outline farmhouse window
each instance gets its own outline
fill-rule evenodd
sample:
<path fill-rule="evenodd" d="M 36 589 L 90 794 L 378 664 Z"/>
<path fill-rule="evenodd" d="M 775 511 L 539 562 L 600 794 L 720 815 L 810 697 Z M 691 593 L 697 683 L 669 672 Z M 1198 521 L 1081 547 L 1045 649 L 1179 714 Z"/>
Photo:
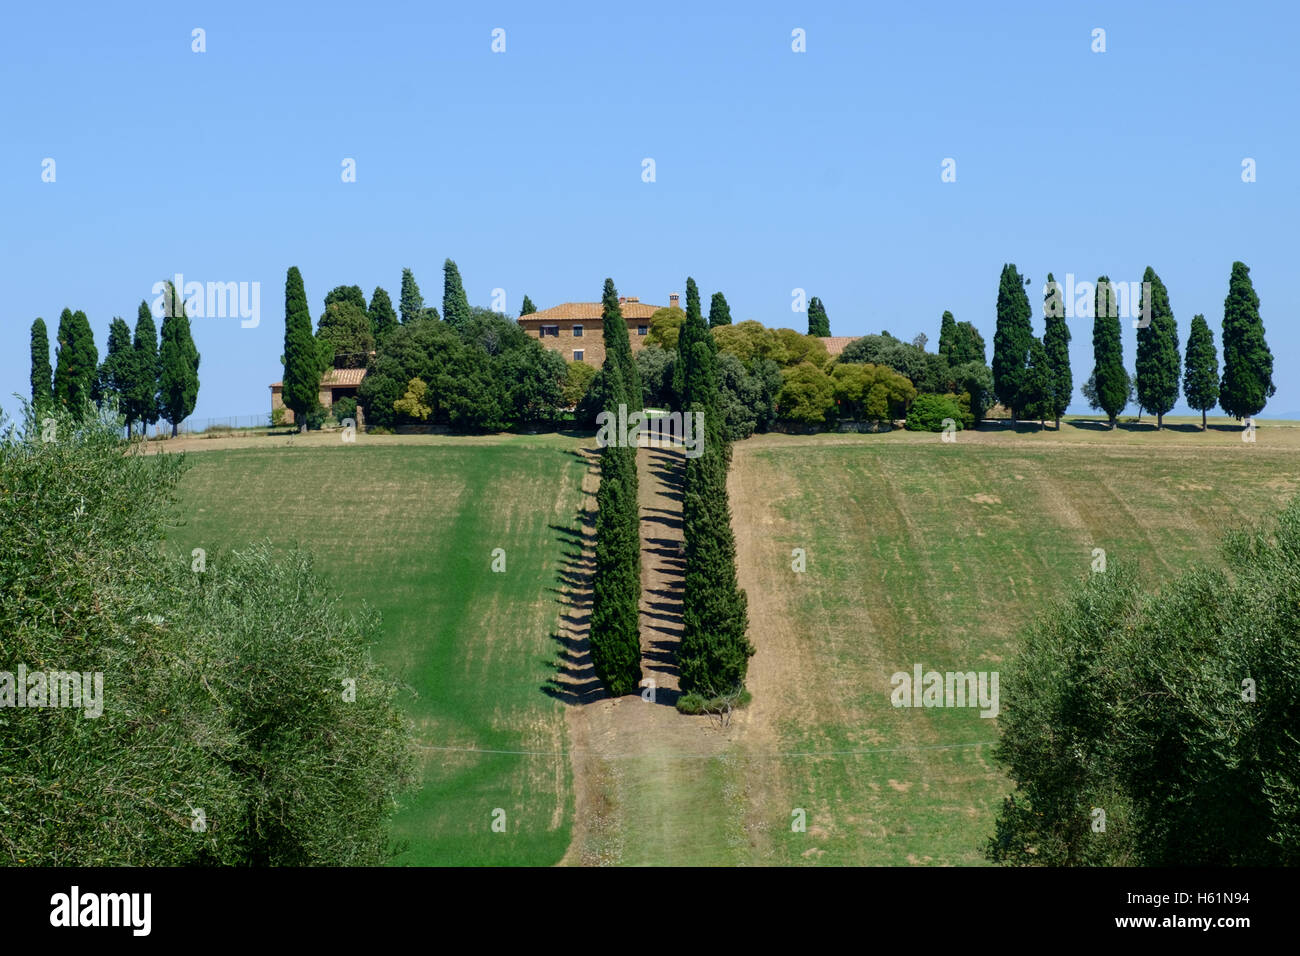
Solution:
<path fill-rule="evenodd" d="M 572 333 L 574 337 L 582 337 L 583 333 L 583 325 L 574 325 L 572 328 Z"/>
<path fill-rule="evenodd" d="M 648 332 L 648 325 L 639 325 L 637 329 L 637 335 L 646 335 Z"/>
<path fill-rule="evenodd" d="M 584 355 L 584 350 L 573 350 L 573 356 L 575 361 L 583 361 Z"/>
<path fill-rule="evenodd" d="M 558 325 L 542 325 L 539 329 L 539 338 L 548 336 L 558 337 L 559 333 L 559 329 Z"/>

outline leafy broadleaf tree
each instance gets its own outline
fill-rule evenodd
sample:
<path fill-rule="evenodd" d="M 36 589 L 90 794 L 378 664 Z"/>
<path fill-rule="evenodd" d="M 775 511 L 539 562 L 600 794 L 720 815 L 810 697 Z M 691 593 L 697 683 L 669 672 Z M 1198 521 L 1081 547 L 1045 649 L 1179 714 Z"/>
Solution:
<path fill-rule="evenodd" d="M 164 318 L 160 336 L 159 361 L 159 403 L 162 418 L 171 424 L 173 437 L 177 435 L 179 423 L 192 414 L 196 404 L 199 387 L 198 375 L 200 356 L 193 341 L 184 302 L 169 283 L 172 306 Z"/>
<path fill-rule="evenodd" d="M 1212 333 L 1203 315 L 1199 314 L 1193 317 L 1186 349 L 1184 376 L 1184 391 L 1189 407 L 1202 412 L 1202 431 L 1207 428 L 1207 412 L 1219 402 L 1219 363 Z"/>
<path fill-rule="evenodd" d="M 54 404 L 68 409 L 76 416 L 92 401 L 98 366 L 98 354 L 89 322 L 84 312 L 64 309 L 61 315 L 57 335 L 58 348 L 53 383 Z"/>
<path fill-rule="evenodd" d="M 808 326 L 808 334 L 817 337 L 827 337 L 831 335 L 829 320 L 825 307 L 818 297 L 812 297 L 807 306 Z"/>
<path fill-rule="evenodd" d="M 351 368 L 362 368 L 367 365 L 371 352 L 375 347 L 372 320 L 365 310 L 350 299 L 337 299 L 327 304 L 325 313 L 319 318 L 316 336 L 321 352 L 321 362 L 324 367 Z"/>
<path fill-rule="evenodd" d="M 37 412 L 43 412 L 51 407 L 53 400 L 53 372 L 50 360 L 50 349 L 47 328 L 42 318 L 39 317 L 32 322 L 30 341 L 31 367 L 30 378 L 32 405 Z"/>
<path fill-rule="evenodd" d="M 354 285 L 350 286 L 337 286 L 327 294 L 325 300 L 325 307 L 327 311 L 333 303 L 351 303 L 363 312 L 367 312 L 367 304 L 363 292 L 359 286 Z"/>
<path fill-rule="evenodd" d="M 1259 300 L 1249 276 L 1249 269 L 1243 262 L 1233 262 L 1228 295 L 1225 300 L 1222 337 L 1223 357 L 1223 377 L 1220 384 L 1219 401 L 1225 412 L 1238 419 L 1255 415 L 1265 407 L 1268 398 L 1275 394 L 1275 386 L 1272 380 L 1273 356 L 1266 342 L 1259 312 Z"/>
<path fill-rule="evenodd" d="M 446 258 L 444 265 L 444 286 L 442 318 L 458 331 L 462 330 L 470 323 L 471 311 L 456 263 Z"/>
<path fill-rule="evenodd" d="M 1180 375 L 1180 359 L 1177 329 L 1165 286 L 1151 267 L 1147 267 L 1144 274 L 1143 296 L 1140 314 L 1151 318 L 1148 324 L 1137 328 L 1136 376 L 1136 394 L 1141 407 L 1157 415 L 1157 430 L 1163 427 L 1163 415 L 1173 408 L 1179 395 Z M 1150 302 L 1146 301 L 1146 288 L 1150 288 Z"/>
<path fill-rule="evenodd" d="M 146 301 L 142 301 L 138 309 L 132 344 L 133 359 L 130 365 L 130 383 L 127 389 L 127 399 L 128 419 L 140 422 L 142 435 L 147 432 L 147 427 L 156 423 L 160 417 L 159 396 L 159 382 L 160 372 L 157 329 L 151 309 Z"/>
<path fill-rule="evenodd" d="M 302 432 L 306 432 L 308 416 L 318 410 L 321 377 L 326 368 L 321 359 L 321 350 L 312 332 L 312 323 L 302 277 L 297 267 L 290 267 L 286 276 L 285 317 L 284 372 L 282 390 L 282 399 L 286 407 L 292 410 Z"/>
<path fill-rule="evenodd" d="M 1025 290 L 1025 284 L 1014 264 L 1007 264 L 1002 268 L 997 303 L 997 323 L 994 340 L 994 352 L 992 368 L 995 395 L 998 401 L 1011 410 L 1013 419 L 1019 419 L 1026 402 L 1025 389 L 1030 348 L 1033 340 L 1030 305 Z"/>
<path fill-rule="evenodd" d="M 1089 400 L 1093 407 L 1106 413 L 1112 430 L 1117 426 L 1117 417 L 1128 404 L 1132 380 L 1123 365 L 1121 327 L 1112 286 L 1107 276 L 1100 276 L 1097 281 L 1094 294 L 1094 309 L 1093 344 L 1094 366 L 1090 381 L 1092 396 Z"/>
<path fill-rule="evenodd" d="M 712 297 L 709 311 L 708 324 L 710 328 L 731 325 L 732 321 L 728 303 L 723 293 L 719 291 L 714 293 Z"/>
<path fill-rule="evenodd" d="M 1044 311 L 1046 324 L 1042 342 L 1050 374 L 1046 414 L 1054 419 L 1056 428 L 1060 429 L 1060 419 L 1067 409 L 1073 395 L 1073 383 L 1069 355 L 1069 344 L 1071 337 L 1064 315 L 1064 309 L 1059 296 L 1051 294 L 1060 289 L 1050 272 L 1047 278 L 1048 291 L 1045 297 Z"/>

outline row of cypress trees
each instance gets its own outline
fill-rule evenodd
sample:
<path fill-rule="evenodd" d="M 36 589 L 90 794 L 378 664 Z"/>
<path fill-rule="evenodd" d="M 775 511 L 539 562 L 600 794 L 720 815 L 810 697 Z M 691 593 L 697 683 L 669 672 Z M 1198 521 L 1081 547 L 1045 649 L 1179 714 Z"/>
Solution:
<path fill-rule="evenodd" d="M 693 277 L 686 279 L 686 316 L 679 333 L 678 348 L 684 414 L 702 413 L 704 430 L 701 455 L 686 458 L 683 505 L 685 564 L 683 600 L 683 633 L 678 655 L 681 691 L 697 694 L 707 699 L 741 692 L 753 647 L 747 637 L 747 596 L 737 583 L 735 544 L 726 482 L 731 450 L 723 429 L 718 373 L 716 364 L 717 346 L 701 312 L 699 292 Z"/>
<path fill-rule="evenodd" d="M 639 622 L 640 572 L 640 542 L 636 448 L 618 440 L 606 443 L 600 453 L 601 480 L 597 494 L 595 560 L 589 641 L 594 671 L 611 696 L 617 697 L 633 692 L 641 681 L 641 652 Z M 601 371 L 604 383 L 603 410 L 617 422 L 621 405 L 623 416 L 642 409 L 640 374 L 631 355 L 630 342 L 613 280 L 606 278 L 602 298 L 602 319 L 605 356 Z"/>
<path fill-rule="evenodd" d="M 33 408 L 39 413 L 58 406 L 76 413 L 88 403 L 98 406 L 115 401 L 130 432 L 138 422 L 142 430 L 162 418 L 171 424 L 173 437 L 180 422 L 192 414 L 197 400 L 199 358 L 183 303 L 169 282 L 169 301 L 180 307 L 166 309 L 160 340 L 148 302 L 140 302 L 134 334 L 123 318 L 116 317 L 111 321 L 105 360 L 101 363 L 86 313 L 64 308 L 57 329 L 56 365 L 51 369 L 48 331 L 43 319 L 38 317 L 31 326 L 31 391 Z"/>
<path fill-rule="evenodd" d="M 1094 291 L 1093 372 L 1082 390 L 1092 405 L 1107 414 L 1111 427 L 1134 395 L 1140 407 L 1157 415 L 1157 429 L 1179 398 L 1180 385 L 1190 407 L 1201 412 L 1204 429 L 1208 410 L 1219 404 L 1227 414 L 1239 419 L 1259 413 L 1276 390 L 1272 378 L 1272 355 L 1266 343 L 1256 295 L 1246 265 L 1234 261 L 1223 319 L 1224 372 L 1221 380 L 1213 338 L 1203 315 L 1193 317 L 1185 357 L 1180 357 L 1178 333 L 1165 285 L 1151 267 L 1145 268 L 1139 313 L 1151 319 L 1137 329 L 1136 375 L 1131 377 L 1123 365 L 1121 323 L 1109 277 L 1099 276 Z M 1068 348 L 1070 338 L 1056 282 L 1049 272 L 1044 305 L 1046 328 L 1042 341 L 1033 336 L 1030 307 L 1022 279 L 1013 263 L 1003 266 L 997 304 L 997 323 L 992 367 L 995 397 L 1012 411 L 1013 417 L 1061 418 L 1073 394 Z"/>
<path fill-rule="evenodd" d="M 682 514 L 685 544 L 682 638 L 678 653 L 681 691 L 710 699 L 741 692 L 753 647 L 747 639 L 747 597 L 738 584 L 726 481 L 731 452 L 722 425 L 716 344 L 703 316 L 698 288 L 693 278 L 686 279 L 686 316 L 680 331 L 675 375 L 685 414 L 697 413 L 703 418 L 702 453 L 686 460 Z M 598 491 L 590 646 L 595 672 L 612 697 L 630 693 L 639 685 L 641 652 L 639 630 L 640 550 L 636 448 L 621 441 L 608 442 L 601 450 L 601 483 Z M 603 410 L 613 417 L 642 410 L 640 379 L 613 281 L 606 279 L 601 313 L 606 354 L 601 370 Z"/>

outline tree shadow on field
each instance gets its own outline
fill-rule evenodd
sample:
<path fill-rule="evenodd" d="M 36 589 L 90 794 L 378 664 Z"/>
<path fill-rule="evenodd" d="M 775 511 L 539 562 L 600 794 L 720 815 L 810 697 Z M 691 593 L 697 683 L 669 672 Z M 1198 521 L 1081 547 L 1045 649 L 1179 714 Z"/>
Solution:
<path fill-rule="evenodd" d="M 677 656 L 683 632 L 682 606 L 685 560 L 680 537 L 683 526 L 680 510 L 645 508 L 641 512 L 642 564 L 649 572 L 650 582 L 643 589 L 640 606 L 643 669 L 656 683 L 655 703 L 675 707 L 681 693 L 678 686 L 680 678 Z M 659 498 L 681 503 L 684 499 L 685 460 L 679 450 L 675 453 L 651 448 L 647 469 L 659 486 L 654 490 Z"/>
<path fill-rule="evenodd" d="M 561 562 L 556 574 L 556 586 L 548 589 L 556 594 L 561 607 L 560 629 L 550 635 L 558 648 L 554 664 L 556 673 L 541 686 L 541 692 L 570 706 L 586 704 L 607 696 L 592 663 L 588 639 L 591 616 L 591 593 L 595 544 L 594 513 L 580 508 L 571 526 L 548 524 L 562 547 Z M 594 467 L 599 467 L 594 457 L 566 450 Z"/>

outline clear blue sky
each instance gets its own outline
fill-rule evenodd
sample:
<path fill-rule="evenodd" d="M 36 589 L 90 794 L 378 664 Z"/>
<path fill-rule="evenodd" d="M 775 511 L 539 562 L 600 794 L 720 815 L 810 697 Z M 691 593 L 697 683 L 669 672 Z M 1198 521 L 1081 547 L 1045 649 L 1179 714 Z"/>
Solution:
<path fill-rule="evenodd" d="M 541 309 L 566 300 L 597 300 L 606 275 L 625 293 L 660 305 L 693 274 L 705 298 L 724 290 L 735 318 L 806 329 L 789 305 L 796 286 L 826 302 L 834 334 L 936 335 L 944 308 L 981 329 L 991 353 L 999 269 L 1010 260 L 1030 279 L 1036 313 L 1046 272 L 1137 281 L 1150 264 L 1167 284 L 1183 345 L 1193 313 L 1205 313 L 1218 343 L 1231 262 L 1251 266 L 1279 389 L 1264 414 L 1300 416 L 1300 387 L 1290 375 L 1300 350 L 1297 226 L 1300 222 L 1299 16 L 1293 3 L 731 4 L 347 3 L 323 2 L 286 9 L 268 2 L 10 5 L 0 40 L 0 255 L 4 308 L 0 338 L 0 406 L 28 391 L 30 321 L 42 315 L 53 333 L 64 306 L 88 312 L 102 357 L 112 316 L 134 317 L 156 280 L 180 271 L 188 280 L 262 283 L 261 325 L 246 330 L 237 318 L 193 320 L 202 366 L 197 418 L 265 412 L 282 365 L 284 272 L 299 266 L 315 316 L 336 284 L 383 285 L 396 301 L 402 266 L 412 267 L 428 302 L 441 306 L 442 260 L 456 259 L 472 303 L 486 306 L 499 286 L 513 315 L 526 292 Z M 1071 321 L 1076 388 L 1091 370 L 1090 318 Z M 1241 182 L 1242 158 L 1256 159 L 1258 182 Z M 957 182 L 939 181 L 943 158 L 956 159 Z M 340 181 L 343 158 L 356 159 L 357 183 Z M 1135 333 L 1125 321 L 1125 365 L 1133 366 Z M 192 28 L 205 29 L 207 52 L 191 53 Z M 806 30 L 807 53 L 791 52 L 792 29 Z M 1106 53 L 1091 52 L 1093 28 L 1106 29 Z M 493 28 L 506 30 L 506 53 L 491 52 Z M 43 158 L 56 160 L 56 183 L 41 182 Z M 644 157 L 655 159 L 657 182 L 641 181 Z"/>

